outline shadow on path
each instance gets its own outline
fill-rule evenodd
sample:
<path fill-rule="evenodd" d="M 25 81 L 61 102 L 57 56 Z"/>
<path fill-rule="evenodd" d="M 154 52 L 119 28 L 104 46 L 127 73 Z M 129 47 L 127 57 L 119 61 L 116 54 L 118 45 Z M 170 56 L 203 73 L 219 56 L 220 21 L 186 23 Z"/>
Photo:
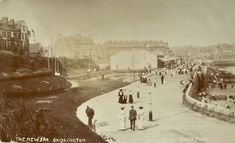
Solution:
<path fill-rule="evenodd" d="M 154 125 L 149 125 L 145 126 L 143 130 L 145 130 L 153 128 L 159 126 L 158 124 L 152 124 Z"/>
<path fill-rule="evenodd" d="M 182 114 L 187 112 L 191 112 L 188 110 L 184 110 L 186 111 L 183 111 L 171 114 L 166 115 L 158 118 L 152 121 L 155 122 L 153 121 L 158 121 L 163 119 L 171 117 Z"/>

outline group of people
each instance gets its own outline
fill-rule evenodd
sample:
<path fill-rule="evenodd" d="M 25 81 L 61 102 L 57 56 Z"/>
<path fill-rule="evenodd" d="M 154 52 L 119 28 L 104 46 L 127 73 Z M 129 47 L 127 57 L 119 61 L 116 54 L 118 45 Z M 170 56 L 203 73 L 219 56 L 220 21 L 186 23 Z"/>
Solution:
<path fill-rule="evenodd" d="M 118 103 L 123 104 L 125 104 L 129 102 L 131 104 L 134 102 L 132 93 L 130 92 L 132 91 L 129 91 L 129 95 L 127 97 L 127 93 L 122 90 L 124 89 L 120 89 L 118 93 L 118 98 L 119 96 L 118 101 Z"/>
<path fill-rule="evenodd" d="M 140 77 L 140 82 L 143 83 L 147 83 L 148 82 L 148 78 L 147 74 L 145 75 L 146 74 L 141 74 Z"/>
<path fill-rule="evenodd" d="M 217 83 L 219 88 L 222 90 L 225 89 L 226 91 L 227 87 L 227 83 L 225 82 L 221 82 L 223 81 Z"/>
<path fill-rule="evenodd" d="M 138 124 L 137 126 L 139 130 L 143 130 L 144 128 L 144 119 L 145 114 L 143 110 L 143 106 L 140 106 L 138 112 L 135 110 L 133 105 L 132 105 L 130 110 L 129 111 L 129 118 L 128 118 L 130 122 L 130 129 L 134 131 L 135 131 L 136 127 L 136 119 Z M 125 110 L 125 107 L 121 107 L 121 110 L 118 117 L 119 121 L 119 130 L 122 131 L 126 131 L 124 130 L 128 129 L 126 125 L 127 117 L 128 117 Z M 88 126 L 95 131 L 95 127 L 92 120 L 95 114 L 95 113 L 94 109 L 88 106 L 87 107 L 85 111 L 87 115 L 88 119 Z"/>
<path fill-rule="evenodd" d="M 152 85 L 152 83 L 153 81 L 155 88 L 156 86 L 157 79 L 155 78 L 151 78 L 148 76 L 143 74 L 143 75 L 140 76 L 140 82 L 142 83 L 146 83 L 150 85 Z M 166 76 L 168 73 L 169 72 L 165 70 L 163 71 L 153 71 L 155 72 L 155 76 L 159 75 L 160 76 L 160 80 L 161 84 L 165 84 L 166 82 Z M 171 76 L 173 76 L 173 73 L 171 73 Z"/>
<path fill-rule="evenodd" d="M 216 87 L 217 84 L 218 88 L 220 88 L 222 91 L 223 89 L 226 90 L 227 88 L 229 83 L 231 83 L 231 88 L 234 88 L 234 83 L 230 81 L 225 80 L 222 78 L 219 79 L 218 77 L 214 76 L 212 82 L 212 87 L 211 85 L 212 88 Z"/>
<path fill-rule="evenodd" d="M 144 128 L 144 115 L 143 106 L 140 106 L 138 112 L 134 109 L 134 106 L 131 106 L 131 109 L 129 111 L 129 118 L 128 118 L 130 122 L 130 129 L 134 131 L 135 131 L 136 127 L 136 119 L 138 124 L 137 126 L 139 130 L 143 130 Z M 125 107 L 121 107 L 121 109 L 118 119 L 119 117 L 119 129 L 120 131 L 124 131 L 129 128 L 126 127 L 126 120 L 128 116 L 126 114 Z"/>
<path fill-rule="evenodd" d="M 211 71 L 209 75 L 208 73 L 208 79 L 211 84 L 210 83 L 209 87 L 213 88 L 217 87 L 216 86 L 222 90 L 224 89 L 225 91 L 227 88 L 228 87 L 234 88 L 234 82 L 231 81 L 231 79 L 224 79 L 220 77 L 222 76 L 223 78 L 223 74 L 219 73 L 220 72 Z M 231 84 L 231 86 L 228 85 Z"/>

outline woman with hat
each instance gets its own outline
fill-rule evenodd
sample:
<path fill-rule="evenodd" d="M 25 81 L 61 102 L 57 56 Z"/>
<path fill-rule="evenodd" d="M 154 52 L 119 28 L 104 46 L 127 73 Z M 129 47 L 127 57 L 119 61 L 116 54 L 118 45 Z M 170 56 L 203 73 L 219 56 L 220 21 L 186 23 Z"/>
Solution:
<path fill-rule="evenodd" d="M 119 98 L 118 103 L 122 103 L 120 104 L 124 103 L 124 94 L 122 89 L 120 89 L 120 91 L 118 93 Z"/>
<path fill-rule="evenodd" d="M 144 115 L 143 106 L 141 106 L 139 107 L 138 118 L 138 128 L 139 130 L 143 130 L 144 128 Z"/>
<path fill-rule="evenodd" d="M 125 109 L 125 107 L 121 107 L 121 110 L 119 114 L 119 130 L 123 131 L 124 130 L 126 129 L 126 113 L 124 109 Z"/>

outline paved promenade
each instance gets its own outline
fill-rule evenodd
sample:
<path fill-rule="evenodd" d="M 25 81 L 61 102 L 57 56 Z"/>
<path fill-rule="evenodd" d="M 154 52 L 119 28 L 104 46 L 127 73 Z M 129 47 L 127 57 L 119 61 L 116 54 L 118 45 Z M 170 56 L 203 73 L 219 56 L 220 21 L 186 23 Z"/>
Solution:
<path fill-rule="evenodd" d="M 81 121 L 87 124 L 87 119 L 85 111 L 87 105 L 91 106 L 95 111 L 96 127 L 96 131 L 98 134 L 112 137 L 116 139 L 116 143 L 230 143 L 235 142 L 235 138 L 234 133 L 235 129 L 235 125 L 204 116 L 189 109 L 182 104 L 182 91 L 183 87 L 179 84 L 180 81 L 188 79 L 188 76 L 182 75 L 175 75 L 174 77 L 166 76 L 166 84 L 162 85 L 160 83 L 160 77 L 158 76 L 157 88 L 148 86 L 143 83 L 136 82 L 123 88 L 124 89 L 133 91 L 135 93 L 139 89 L 141 98 L 139 100 L 134 93 L 134 105 L 137 110 L 140 104 L 143 106 L 145 111 L 145 129 L 133 131 L 129 129 L 125 131 L 118 131 L 119 122 L 118 121 L 118 116 L 121 106 L 118 102 L 118 90 L 113 91 L 92 99 L 78 107 L 76 114 Z M 148 116 L 150 96 L 148 93 L 150 91 L 151 93 L 153 116 L 153 121 L 148 121 Z M 129 112 L 131 104 L 125 104 L 127 115 Z M 129 120 L 127 120 L 127 127 L 129 127 Z M 112 140 L 108 141 L 112 143 Z"/>

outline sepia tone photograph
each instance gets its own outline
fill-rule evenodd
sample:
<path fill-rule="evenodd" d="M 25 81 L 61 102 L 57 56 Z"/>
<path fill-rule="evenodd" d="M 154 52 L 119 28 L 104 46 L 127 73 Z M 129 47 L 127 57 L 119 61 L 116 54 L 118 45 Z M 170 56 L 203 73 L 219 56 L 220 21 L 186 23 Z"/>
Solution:
<path fill-rule="evenodd" d="M 0 143 L 231 143 L 235 142 L 235 37 L 235 0 L 230 0 L 0 0 Z"/>

